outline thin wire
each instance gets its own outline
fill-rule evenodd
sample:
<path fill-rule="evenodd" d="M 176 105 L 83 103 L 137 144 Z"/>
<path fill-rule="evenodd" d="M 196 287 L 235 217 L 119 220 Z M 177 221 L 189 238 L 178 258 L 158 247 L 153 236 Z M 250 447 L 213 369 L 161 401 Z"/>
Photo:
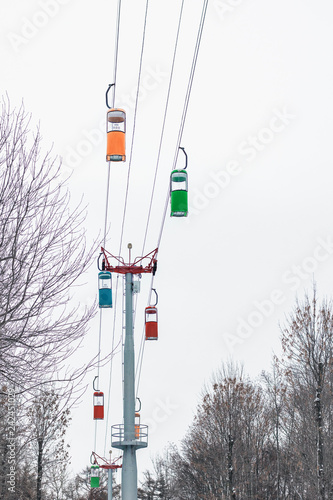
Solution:
<path fill-rule="evenodd" d="M 110 364 L 109 377 L 107 405 L 107 409 L 105 433 L 104 451 L 104 455 L 106 455 L 107 436 L 108 432 L 109 424 L 108 426 L 110 410 L 111 390 L 112 375 L 113 367 L 113 360 L 115 348 L 115 328 L 117 312 L 117 297 L 119 281 L 119 273 L 117 276 L 115 296 L 114 307 L 113 329 L 112 333 L 111 356 Z M 116 347 L 118 347 L 121 340 L 120 339 Z"/>
<path fill-rule="evenodd" d="M 189 101 L 191 93 L 193 81 L 198 55 L 204 25 L 208 2 L 208 0 L 204 0 L 203 6 L 197 37 L 191 68 L 187 89 L 181 121 L 178 136 L 175 152 L 174 160 L 172 170 L 176 169 L 180 143 L 182 138 L 188 107 Z M 169 202 L 170 194 L 170 186 L 168 186 L 166 200 L 163 214 L 161 227 L 158 240 L 157 246 L 159 249 L 163 231 Z"/>
<path fill-rule="evenodd" d="M 136 369 L 136 376 L 137 382 L 136 393 L 135 393 L 137 398 L 139 389 L 141 374 L 142 369 L 143 359 L 145 344 L 145 324 L 143 327 L 143 331 L 141 339 L 140 347 L 137 364 Z M 151 295 L 153 286 L 154 276 L 152 275 L 151 283 L 150 288 L 147 305 L 149 305 L 151 301 Z"/>
<path fill-rule="evenodd" d="M 182 0 L 180 11 L 173 54 L 170 76 L 168 87 L 164 114 L 160 139 L 158 152 L 155 171 L 149 208 L 145 232 L 142 250 L 142 256 L 144 253 L 150 219 L 154 195 L 157 176 L 159 165 L 162 146 L 169 102 L 173 77 L 178 44 L 184 4 L 184 0 Z M 138 393 L 141 375 L 145 343 L 145 327 L 143 327 L 143 331 L 140 346 L 136 370 L 137 383 L 136 396 L 138 396 Z M 149 294 L 147 305 L 149 305 L 151 300 L 151 296 L 154 278 L 154 276 L 152 276 L 151 284 Z"/>
<path fill-rule="evenodd" d="M 198 55 L 205 18 L 208 4 L 208 0 L 204 0 L 202 12 L 198 30 L 197 38 L 194 52 L 190 74 L 184 104 L 180 127 L 177 140 L 176 151 L 172 171 L 176 167 L 179 149 L 180 144 L 184 128 L 187 112 L 194 76 Z M 159 248 L 161 240 L 167 212 L 169 202 L 170 192 L 170 188 L 168 185 L 168 190 L 163 214 L 161 227 L 158 239 L 157 248 Z M 136 395 L 138 393 L 140 380 L 143 357 L 144 347 L 143 343 L 142 351 L 138 373 L 138 380 L 137 384 Z M 151 284 L 148 304 L 150 303 L 154 277 L 153 275 Z"/>
<path fill-rule="evenodd" d="M 184 0 L 182 0 L 176 37 L 173 55 L 171 70 L 168 88 L 164 115 L 160 140 L 157 159 L 154 178 L 153 182 L 152 191 L 149 208 L 146 226 L 144 238 L 142 252 L 143 256 L 144 252 L 148 230 L 148 227 L 150 219 L 155 188 L 157 175 L 159 164 L 162 146 L 164 135 L 165 126 L 168 107 L 173 76 L 177 50 L 180 30 L 181 23 L 182 19 Z"/>
<path fill-rule="evenodd" d="M 115 108 L 115 99 L 116 89 L 117 71 L 119 44 L 120 20 L 121 4 L 121 0 L 118 0 L 117 8 L 116 29 L 114 59 L 113 78 L 114 88 L 112 100 L 112 107 Z M 105 437 L 104 456 L 106 446 L 108 423 L 110 403 L 111 383 L 111 378 L 113 363 L 114 340 L 115 336 L 115 332 L 116 310 L 114 316 L 114 320 L 112 340 L 112 344 L 110 366 L 109 388 L 108 395 L 107 420 Z M 105 249 L 106 243 L 107 224 L 108 208 L 109 201 L 110 181 L 110 161 L 108 164 L 107 193 L 106 196 L 106 206 L 105 215 L 104 234 L 103 245 Z M 118 287 L 116 287 L 115 302 L 114 306 L 116 309 L 117 297 L 117 291 Z M 95 425 L 95 450 L 96 448 L 96 439 L 97 425 Z M 99 335 L 101 339 L 101 315 L 100 317 L 100 330 Z M 99 376 L 99 370 L 100 358 L 98 361 L 98 378 Z M 102 310 L 100 312 L 102 315 Z M 118 285 L 118 280 L 117 281 L 117 285 Z M 97 421 L 94 423 L 97 424 Z M 100 354 L 100 348 L 99 351 Z"/>
<path fill-rule="evenodd" d="M 157 246 L 159 248 L 165 223 L 167 210 L 169 205 L 170 191 L 170 187 L 168 187 L 166 199 L 164 209 L 160 231 L 158 239 Z"/>
<path fill-rule="evenodd" d="M 121 254 L 122 240 L 123 239 L 124 227 L 126 213 L 128 196 L 130 175 L 132 159 L 134 139 L 135 135 L 136 121 L 139 94 L 142 69 L 142 65 L 144 49 L 145 41 L 146 29 L 148 10 L 148 0 L 147 0 L 146 5 L 144 23 L 142 43 L 141 49 L 139 70 L 137 88 L 135 104 L 133 124 L 133 129 L 131 145 L 130 153 L 129 166 L 128 170 L 126 191 L 125 198 L 125 202 L 123 216 L 121 234 L 119 251 L 119 255 Z"/>
<path fill-rule="evenodd" d="M 116 25 L 116 33 L 114 55 L 113 77 L 113 81 L 114 87 L 112 99 L 112 107 L 115 107 L 117 72 L 118 63 L 119 41 L 120 21 L 121 1 L 122 0 L 118 0 L 117 12 Z M 117 281 L 114 306 L 115 307 L 115 311 L 113 319 L 113 327 L 112 340 L 111 351 L 110 370 L 109 379 L 108 402 L 107 411 L 106 426 L 104 446 L 104 456 L 105 454 L 108 426 L 109 414 L 110 410 L 111 388 L 111 380 L 113 364 L 115 331 L 116 315 L 117 294 L 118 290 L 118 279 Z M 110 182 L 110 176 L 111 166 L 109 161 L 108 166 L 108 176 L 107 185 L 106 204 L 105 213 L 104 236 L 104 249 L 106 242 L 107 221 L 109 200 Z M 95 441 L 96 439 L 96 431 L 95 433 Z M 99 363 L 98 365 L 98 372 L 99 370 Z M 101 323 L 100 325 L 100 330 L 101 328 Z M 101 334 L 101 329 L 100 331 L 100 336 Z M 96 442 L 95 447 L 96 449 Z"/>
<path fill-rule="evenodd" d="M 186 95 L 185 100 L 181 122 L 181 126 L 180 126 L 173 165 L 173 169 L 177 168 L 176 167 L 180 144 L 182 136 L 186 118 L 188 107 L 196 66 L 201 39 L 202 34 L 204 25 L 208 2 L 208 0 L 204 0 L 203 8 L 200 21 L 197 38 L 192 64 Z"/>
<path fill-rule="evenodd" d="M 106 242 L 107 224 L 108 213 L 109 195 L 110 177 L 110 164 L 108 167 L 107 183 L 106 202 L 105 217 L 104 230 L 103 245 L 105 249 Z"/>
<path fill-rule="evenodd" d="M 127 277 L 123 276 L 123 289 L 122 310 L 122 332 L 121 336 L 122 344 L 122 398 L 124 402 L 124 340 L 125 342 L 124 335 L 124 331 L 126 327 L 125 309 L 126 307 L 126 278 Z"/>
<path fill-rule="evenodd" d="M 108 209 L 109 200 L 110 180 L 110 166 L 108 169 L 107 179 L 106 202 L 105 215 L 104 226 L 103 245 L 105 248 L 106 238 L 107 229 Z M 98 359 L 97 362 L 97 374 L 98 388 L 99 386 L 100 363 L 101 347 L 102 325 L 102 307 L 100 310 L 99 333 Z M 97 432 L 97 420 L 95 420 L 95 427 L 94 446 L 94 450 L 96 450 Z M 112 357 L 111 360 L 112 363 Z"/>
<path fill-rule="evenodd" d="M 100 315 L 99 334 L 98 354 L 98 359 L 97 364 L 98 362 L 97 369 L 97 373 L 98 389 L 99 391 L 99 381 L 100 363 L 101 343 L 101 333 L 102 327 L 101 329 L 102 323 L 102 309 L 100 309 Z M 97 434 L 97 420 L 95 420 L 95 427 L 94 446 L 94 450 L 96 450 Z"/>
<path fill-rule="evenodd" d="M 116 27 L 115 51 L 114 62 L 114 78 L 113 76 L 114 89 L 112 102 L 112 106 L 114 109 L 115 105 L 115 101 L 116 85 L 117 67 L 118 57 L 119 37 L 120 19 L 121 4 L 121 0 L 118 0 L 117 16 Z"/>
<path fill-rule="evenodd" d="M 101 334 L 100 332 L 99 337 L 98 352 L 98 368 L 97 372 L 98 382 L 98 388 L 99 386 L 99 379 L 100 367 L 100 363 L 101 345 Z M 101 332 L 102 318 L 102 307 L 100 310 L 100 325 L 99 329 L 100 331 Z"/>

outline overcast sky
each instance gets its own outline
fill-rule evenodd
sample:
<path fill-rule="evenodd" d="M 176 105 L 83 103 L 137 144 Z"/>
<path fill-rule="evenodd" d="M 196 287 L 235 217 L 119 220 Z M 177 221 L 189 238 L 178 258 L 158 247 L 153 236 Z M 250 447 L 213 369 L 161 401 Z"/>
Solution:
<path fill-rule="evenodd" d="M 160 248 L 155 285 L 159 295 L 159 340 L 145 345 L 139 394 L 142 403 L 141 422 L 150 425 L 149 448 L 137 453 L 139 471 L 150 465 L 150 458 L 171 442 L 179 442 L 191 421 L 204 384 L 229 357 L 244 363 L 245 371 L 254 377 L 270 367 L 273 352 L 279 353 L 279 326 L 300 296 L 316 281 L 320 298 L 332 296 L 333 270 L 332 189 L 333 174 L 332 147 L 333 118 L 332 1 L 301 0 L 210 0 L 182 142 L 188 154 L 190 216 L 186 220 L 167 217 Z M 88 206 L 87 229 L 90 240 L 103 230 L 107 174 L 105 124 L 105 92 L 113 76 L 116 0 L 89 1 L 83 0 L 2 0 L 0 9 L 1 41 L 1 92 L 7 92 L 14 107 L 23 100 L 35 123 L 39 122 L 45 145 L 62 157 L 64 174 L 72 173 L 70 185 L 74 203 L 83 196 Z M 131 172 L 122 253 L 127 258 L 127 242 L 133 243 L 133 256 L 141 254 L 162 123 L 181 0 L 155 1 L 149 5 L 140 94 L 132 153 Z M 145 251 L 153 250 L 157 243 L 203 1 L 186 0 L 153 207 Z M 116 105 L 127 110 L 127 156 L 129 160 L 134 118 L 134 107 L 146 1 L 123 0 L 121 17 Z M 70 434 L 73 469 L 77 472 L 88 463 L 93 446 L 92 395 L 93 372 L 87 378 L 88 389 L 79 408 L 75 410 Z M 118 252 L 129 161 L 112 167 L 109 216 L 111 227 L 106 247 L 112 254 Z M 114 356 L 109 425 L 122 422 L 120 351 Z M 151 278 L 144 275 L 137 300 L 135 342 L 138 353 L 143 327 L 143 317 Z M 93 268 L 74 298 L 88 305 L 97 297 L 97 268 Z M 98 352 L 98 315 L 78 356 L 78 363 Z M 114 311 L 105 311 L 103 318 L 103 355 L 110 351 Z M 99 423 L 97 453 L 101 455 L 109 448 L 109 435 L 105 446 L 105 423 Z M 108 393 L 109 366 L 101 370 L 100 389 Z M 116 342 L 121 334 L 121 324 L 117 322 Z"/>

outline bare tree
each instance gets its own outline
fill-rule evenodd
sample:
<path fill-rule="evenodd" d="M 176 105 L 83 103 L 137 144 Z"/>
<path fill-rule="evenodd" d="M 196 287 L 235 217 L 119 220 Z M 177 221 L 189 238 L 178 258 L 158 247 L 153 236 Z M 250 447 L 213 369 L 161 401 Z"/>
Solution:
<path fill-rule="evenodd" d="M 158 478 L 162 473 L 173 500 L 232 500 L 236 499 L 259 500 L 329 500 L 333 498 L 333 450 L 331 445 L 333 437 L 333 303 L 325 300 L 319 303 L 314 289 L 312 298 L 306 295 L 302 302 L 298 301 L 282 329 L 282 359 L 274 355 L 271 373 L 262 372 L 261 384 L 252 381 L 243 374 L 242 368 L 232 363 L 223 366 L 204 391 L 192 423 L 181 443 L 180 449 L 172 446 L 161 461 L 160 473 L 145 475 L 148 480 L 142 485 L 141 498 L 159 498 Z"/>
<path fill-rule="evenodd" d="M 272 373 L 262 372 L 262 378 L 264 382 L 267 402 L 270 425 L 270 431 L 272 443 L 269 454 L 269 460 L 270 464 L 267 464 L 267 474 L 271 476 L 273 485 L 272 483 L 270 490 L 276 500 L 284 498 L 285 492 L 285 483 L 282 479 L 281 465 L 283 452 L 282 447 L 286 448 L 286 442 L 283 423 L 286 415 L 286 396 L 287 388 L 285 379 L 279 365 L 277 357 L 273 356 Z"/>
<path fill-rule="evenodd" d="M 266 413 L 265 401 L 261 387 L 253 383 L 243 373 L 242 368 L 230 362 L 214 376 L 210 386 L 205 388 L 193 422 L 182 442 L 180 451 L 172 450 L 169 455 L 172 486 L 168 489 L 173 491 L 172 499 L 193 500 L 212 500 L 218 498 L 225 500 L 235 500 L 243 498 L 256 499 L 266 498 L 262 493 L 268 491 L 264 468 L 265 464 L 264 459 L 269 430 L 268 419 Z"/>
<path fill-rule="evenodd" d="M 73 296 L 73 286 L 91 263 L 92 250 L 87 251 L 85 243 L 84 212 L 80 206 L 72 209 L 66 182 L 61 179 L 61 162 L 51 157 L 51 151 L 42 154 L 41 136 L 38 128 L 34 133 L 29 130 L 31 120 L 22 106 L 17 110 L 11 110 L 8 99 L 3 98 L 0 122 L 0 333 L 0 377 L 21 391 L 39 384 L 46 377 L 48 381 L 67 366 L 68 358 L 78 346 L 86 331 L 87 322 L 92 316 L 94 307 L 82 309 Z M 64 377 L 74 379 L 83 373 L 78 369 Z"/>
<path fill-rule="evenodd" d="M 25 452 L 36 466 L 36 500 L 42 500 L 42 492 L 43 478 L 47 471 L 54 475 L 57 470 L 67 465 L 69 460 L 68 448 L 65 443 L 65 436 L 70 420 L 69 398 L 64 399 L 63 395 L 55 390 L 53 386 L 49 387 L 44 386 L 33 399 L 27 411 L 27 420 L 29 432 L 27 435 L 27 443 L 24 449 Z"/>
<path fill-rule="evenodd" d="M 295 309 L 291 315 L 282 331 L 282 343 L 284 355 L 283 361 L 289 386 L 290 415 L 292 415 L 293 433 L 292 437 L 294 448 L 298 452 L 297 461 L 301 466 L 300 473 L 302 484 L 301 489 L 314 497 L 323 500 L 331 498 L 332 488 L 332 463 L 329 459 L 331 445 L 332 409 L 333 340 L 333 311 L 332 304 L 325 301 L 318 305 L 315 288 L 312 299 L 306 296 L 303 303 L 297 302 Z"/>

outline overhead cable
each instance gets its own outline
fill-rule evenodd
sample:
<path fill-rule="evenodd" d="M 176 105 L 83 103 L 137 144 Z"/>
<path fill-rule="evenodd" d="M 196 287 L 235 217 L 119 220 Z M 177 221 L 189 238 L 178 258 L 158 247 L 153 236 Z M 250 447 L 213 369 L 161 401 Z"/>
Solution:
<path fill-rule="evenodd" d="M 142 70 L 142 64 L 144 51 L 146 31 L 147 20 L 148 14 L 148 0 L 147 0 L 146 5 L 144 21 L 143 33 L 141 49 L 139 69 L 137 87 L 135 103 L 133 123 L 133 129 L 131 145 L 129 162 L 127 179 L 125 199 L 121 233 L 119 251 L 119 255 L 121 255 L 121 251 L 126 213 L 128 197 L 129 186 L 131 167 L 133 151 L 134 140 L 135 136 L 136 120 L 139 96 L 141 78 Z"/>
<path fill-rule="evenodd" d="M 204 0 L 197 36 L 187 88 L 182 115 L 178 136 L 172 171 L 176 168 L 177 160 L 188 108 L 192 87 L 197 61 L 200 44 L 207 10 L 208 0 Z M 182 17 L 183 7 L 184 2 L 183 0 L 181 7 L 173 58 L 172 67 L 167 97 L 167 101 L 163 121 L 162 132 L 158 154 L 157 165 L 155 171 L 155 175 L 153 189 L 155 188 L 156 178 L 160 155 L 166 117 L 173 74 L 175 60 Z M 170 187 L 168 186 L 167 194 L 163 213 L 160 231 L 158 238 L 157 248 L 160 248 L 160 244 L 164 227 L 170 196 Z M 143 332 L 140 348 L 140 352 L 138 360 L 137 381 L 137 385 L 136 394 L 138 394 L 141 372 L 144 349 L 144 334 Z M 144 240 L 143 249 L 144 250 L 147 234 L 152 202 L 152 198 L 151 198 Z M 148 306 L 150 302 L 154 279 L 154 274 L 152 277 L 148 301 Z"/>
<path fill-rule="evenodd" d="M 159 164 L 164 134 L 166 120 L 169 102 L 171 87 L 173 79 L 174 69 L 179 37 L 180 28 L 182 19 L 184 0 L 182 0 L 177 30 L 175 43 L 174 47 L 172 63 L 170 77 L 169 81 L 166 101 L 164 114 L 161 133 L 158 152 L 155 171 L 150 202 L 145 232 L 142 251 L 142 256 L 144 253 L 145 245 L 147 236 L 153 200 L 156 182 L 157 175 Z"/>
<path fill-rule="evenodd" d="M 117 76 L 117 71 L 118 53 L 119 41 L 120 21 L 121 1 L 122 0 L 118 0 L 116 27 L 115 49 L 114 56 L 114 71 L 113 78 L 114 90 L 113 95 L 112 106 L 114 109 L 115 105 L 116 82 Z"/>
<path fill-rule="evenodd" d="M 199 27 L 197 37 L 192 63 L 188 84 L 186 93 L 181 121 L 175 151 L 175 153 L 172 170 L 176 168 L 179 150 L 184 128 L 193 82 L 197 61 L 201 40 L 205 19 L 207 10 L 208 0 L 204 0 L 203 5 Z M 170 193 L 170 188 L 168 185 L 168 190 L 163 214 L 161 227 L 160 232 L 158 239 L 157 247 L 159 248 L 162 236 L 169 201 Z"/>
<path fill-rule="evenodd" d="M 113 84 L 110 85 L 113 86 L 112 106 L 114 109 L 115 105 L 116 84 L 117 78 L 117 69 L 119 46 L 120 21 L 121 5 L 121 0 L 118 0 L 117 9 L 115 37 L 114 59 L 113 76 Z M 110 187 L 110 161 L 108 167 L 107 183 L 106 204 L 105 215 L 104 232 L 103 245 L 105 249 L 106 243 L 107 224 L 108 216 L 109 195 Z M 109 394 L 108 400 L 107 417 L 107 422 L 109 417 L 109 411 L 111 387 L 111 377 L 113 364 L 115 329 L 116 313 L 115 311 L 114 316 L 111 355 L 110 365 Z M 101 344 L 102 316 L 102 308 L 100 311 L 99 341 Z M 95 423 L 95 445 L 94 449 L 96 449 L 96 442 L 97 424 L 97 420 Z M 117 292 L 118 286 L 116 287 L 115 302 L 115 307 L 117 302 Z M 107 438 L 107 430 L 108 426 L 106 426 L 105 443 Z M 98 377 L 99 375 L 99 371 L 100 357 L 98 363 Z M 100 354 L 100 347 L 99 349 L 99 356 Z M 104 453 L 105 455 L 105 448 Z"/>

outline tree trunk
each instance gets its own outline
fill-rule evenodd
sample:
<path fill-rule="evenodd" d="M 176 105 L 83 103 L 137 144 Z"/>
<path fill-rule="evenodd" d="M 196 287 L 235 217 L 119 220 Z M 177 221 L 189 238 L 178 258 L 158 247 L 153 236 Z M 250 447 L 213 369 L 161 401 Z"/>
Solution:
<path fill-rule="evenodd" d="M 3 441 L 3 455 L 1 471 L 2 469 L 1 489 L 1 496 L 0 498 L 3 499 L 7 497 L 6 492 L 7 492 L 6 488 L 6 484 L 7 464 L 7 446 L 4 440 Z M 2 437 L 2 440 L 6 435 L 5 433 Z"/>
<path fill-rule="evenodd" d="M 323 368 L 323 363 L 320 362 L 318 366 L 319 372 L 318 381 L 318 385 L 316 393 L 315 406 L 316 413 L 317 433 L 317 467 L 318 489 L 318 499 L 325 500 L 325 488 L 324 467 L 323 444 L 322 419 L 322 403 L 321 396 L 322 390 Z"/>
<path fill-rule="evenodd" d="M 276 453 L 277 457 L 276 464 L 276 479 L 277 483 L 276 500 L 280 500 L 280 455 L 279 428 L 280 424 L 279 420 L 279 416 L 280 410 L 276 404 L 276 419 L 275 424 L 276 444 Z"/>
<path fill-rule="evenodd" d="M 227 457 L 228 471 L 228 480 L 229 496 L 230 500 L 236 500 L 236 495 L 234 490 L 233 479 L 233 456 L 232 456 L 234 440 L 231 434 L 229 434 L 228 437 L 228 453 Z"/>
<path fill-rule="evenodd" d="M 37 472 L 37 495 L 36 500 L 41 500 L 42 498 L 42 489 L 41 491 L 42 483 L 43 467 L 42 463 L 43 455 L 43 439 L 39 438 L 38 441 L 38 451 Z"/>

